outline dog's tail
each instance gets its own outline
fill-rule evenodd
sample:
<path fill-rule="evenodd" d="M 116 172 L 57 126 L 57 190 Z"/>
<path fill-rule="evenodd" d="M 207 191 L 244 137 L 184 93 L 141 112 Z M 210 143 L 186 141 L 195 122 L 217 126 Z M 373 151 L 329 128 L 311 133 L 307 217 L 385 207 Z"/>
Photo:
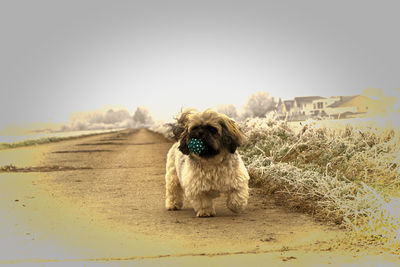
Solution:
<path fill-rule="evenodd" d="M 196 109 L 192 108 L 187 108 L 189 109 L 181 110 L 180 113 L 174 118 L 176 119 L 176 123 L 171 125 L 173 134 L 176 141 L 180 140 L 182 133 L 185 131 L 186 125 L 188 121 L 190 115 L 198 112 Z"/>

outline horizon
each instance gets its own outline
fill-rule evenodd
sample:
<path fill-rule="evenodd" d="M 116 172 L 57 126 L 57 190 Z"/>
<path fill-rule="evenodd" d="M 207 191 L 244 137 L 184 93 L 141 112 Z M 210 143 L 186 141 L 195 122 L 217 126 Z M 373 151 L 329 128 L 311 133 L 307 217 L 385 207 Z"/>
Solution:
<path fill-rule="evenodd" d="M 6 125 L 2 128 L 0 128 L 0 136 L 6 137 L 24 135 L 64 132 L 85 131 L 91 131 L 106 130 L 128 128 L 132 128 L 132 125 L 121 125 L 121 113 L 117 118 L 115 114 L 122 112 L 125 119 L 132 120 L 135 112 L 138 108 L 148 109 L 147 111 L 155 123 L 160 122 L 167 123 L 173 121 L 176 115 L 180 112 L 181 108 L 177 110 L 166 119 L 161 118 L 154 116 L 153 112 L 145 106 L 138 105 L 135 109 L 130 109 L 121 105 L 106 105 L 97 109 L 72 112 L 69 116 L 69 121 L 56 123 L 51 121 L 45 122 L 33 122 L 21 125 L 13 124 Z M 400 111 L 400 88 L 391 93 L 380 89 L 367 88 L 358 94 L 351 95 L 352 96 L 359 95 L 368 97 L 375 100 L 392 105 L 394 112 Z M 287 99 L 282 99 L 282 101 L 291 100 L 300 97 L 320 96 L 325 98 L 347 96 L 351 96 L 349 95 L 332 95 L 328 96 L 318 95 L 309 95 L 297 96 L 297 95 Z M 240 116 L 245 113 L 245 104 L 240 107 L 230 104 L 222 104 L 225 105 L 233 105 Z M 94 119 L 98 121 L 97 123 L 103 123 L 103 127 L 97 126 L 101 128 L 89 129 L 93 122 L 89 122 Z M 103 116 L 110 112 L 114 113 L 113 118 L 116 121 L 110 121 L 110 116 L 106 120 Z M 87 128 L 77 129 L 72 125 L 81 123 L 86 124 Z M 217 106 L 203 108 L 189 107 L 202 111 L 207 108 L 218 109 L 218 103 Z M 274 100 L 276 105 L 280 99 L 270 95 Z M 376 114 L 368 119 L 376 118 Z M 387 116 L 391 116 L 389 109 Z M 108 120 L 109 125 L 103 121 Z M 98 117 L 103 117 L 100 122 Z M 250 94 L 246 101 L 250 98 Z M 119 122 L 120 124 L 114 124 Z"/>

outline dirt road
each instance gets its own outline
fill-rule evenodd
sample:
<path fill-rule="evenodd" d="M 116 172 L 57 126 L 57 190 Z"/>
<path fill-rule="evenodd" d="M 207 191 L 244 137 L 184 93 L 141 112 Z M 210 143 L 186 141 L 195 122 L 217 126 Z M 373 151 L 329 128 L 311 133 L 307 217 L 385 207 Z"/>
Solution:
<path fill-rule="evenodd" d="M 244 262 L 256 264 L 273 261 L 275 265 L 292 263 L 298 265 L 347 263 L 365 261 L 378 262 L 385 260 L 388 264 L 397 259 L 384 255 L 365 255 L 372 252 L 358 253 L 333 250 L 334 240 L 345 234 L 342 230 L 316 222 L 307 215 L 293 212 L 275 205 L 273 200 L 263 195 L 260 189 L 252 188 L 247 210 L 242 214 L 234 214 L 225 207 L 223 196 L 216 203 L 217 216 L 212 218 L 197 218 L 190 205 L 186 202 L 182 211 L 165 211 L 164 206 L 164 181 L 166 154 L 172 144 L 159 135 L 142 129 L 110 133 L 44 145 L 0 151 L 0 166 L 12 164 L 18 167 L 11 172 L 0 173 L 0 232 L 1 240 L 0 263 L 15 264 L 42 264 L 48 262 L 62 265 L 80 261 L 88 265 L 100 263 L 123 265 L 171 265 L 192 263 L 221 265 Z"/>

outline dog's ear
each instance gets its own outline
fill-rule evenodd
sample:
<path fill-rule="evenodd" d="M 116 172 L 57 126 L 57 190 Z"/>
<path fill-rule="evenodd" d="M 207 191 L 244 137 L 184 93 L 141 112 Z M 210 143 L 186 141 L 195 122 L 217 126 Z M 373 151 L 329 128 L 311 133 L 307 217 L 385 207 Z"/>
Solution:
<path fill-rule="evenodd" d="M 182 139 L 182 136 L 185 131 L 187 128 L 188 121 L 191 114 L 195 113 L 195 109 L 187 109 L 185 110 L 180 112 L 176 118 L 176 123 L 172 125 L 172 130 L 174 137 L 175 141 L 178 141 Z"/>
<path fill-rule="evenodd" d="M 176 123 L 171 125 L 172 131 L 174 138 L 175 141 L 179 141 L 182 135 L 182 134 L 185 130 L 186 129 L 182 126 Z"/>
<path fill-rule="evenodd" d="M 183 154 L 188 155 L 189 155 L 190 152 L 189 149 L 187 141 L 188 141 L 188 135 L 187 131 L 185 131 L 180 135 L 182 135 L 180 140 L 180 144 L 178 148 Z"/>
<path fill-rule="evenodd" d="M 176 123 L 174 126 L 172 130 L 174 135 L 175 140 L 180 142 L 180 144 L 178 148 L 183 154 L 187 155 L 190 153 L 187 142 L 188 142 L 188 122 L 191 115 L 196 112 L 194 109 L 186 109 L 185 111 L 181 111 L 181 112 L 176 118 Z"/>
<path fill-rule="evenodd" d="M 244 136 L 235 122 L 227 117 L 220 121 L 220 122 L 222 129 L 222 144 L 227 148 L 230 153 L 235 153 L 236 149 L 242 144 L 244 140 Z"/>

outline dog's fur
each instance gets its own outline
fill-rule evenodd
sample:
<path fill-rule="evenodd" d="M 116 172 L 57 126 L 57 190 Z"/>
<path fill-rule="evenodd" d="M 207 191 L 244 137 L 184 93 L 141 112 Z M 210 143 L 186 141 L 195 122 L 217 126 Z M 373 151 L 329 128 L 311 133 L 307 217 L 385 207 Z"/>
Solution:
<path fill-rule="evenodd" d="M 227 193 L 227 207 L 235 213 L 240 212 L 246 207 L 248 199 L 248 185 L 249 175 L 236 149 L 244 141 L 244 137 L 235 122 L 224 115 L 210 109 L 200 112 L 190 109 L 181 113 L 173 129 L 174 134 L 177 141 L 170 149 L 167 157 L 166 174 L 166 209 L 171 210 L 177 210 L 182 208 L 184 196 L 190 201 L 198 217 L 208 217 L 216 215 L 213 200 L 222 193 Z M 191 138 L 201 139 L 207 148 L 198 155 L 189 151 L 188 143 Z"/>

